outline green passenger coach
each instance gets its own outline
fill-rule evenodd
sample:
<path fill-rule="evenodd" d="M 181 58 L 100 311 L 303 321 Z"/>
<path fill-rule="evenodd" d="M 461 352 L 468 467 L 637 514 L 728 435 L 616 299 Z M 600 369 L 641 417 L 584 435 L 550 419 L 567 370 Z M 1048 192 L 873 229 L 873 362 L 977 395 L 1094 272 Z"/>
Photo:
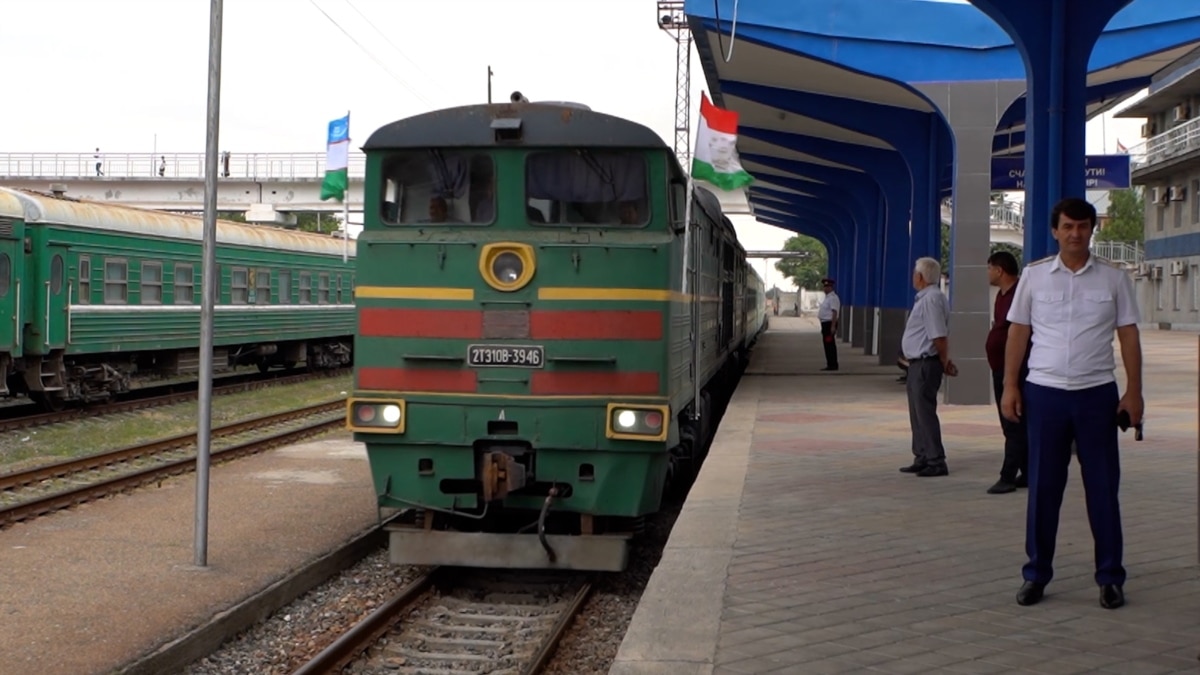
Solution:
<path fill-rule="evenodd" d="M 517 102 L 440 110 L 390 123 L 366 141 L 365 228 L 359 239 L 355 389 L 347 409 L 347 424 L 367 446 L 379 507 L 404 511 L 391 524 L 391 559 L 397 563 L 616 570 L 626 565 L 627 539 L 659 508 L 670 484 L 687 486 L 714 431 L 712 423 L 733 388 L 766 317 L 763 288 L 713 194 L 695 189 L 691 228 L 685 227 L 687 177 L 662 139 L 640 124 L 570 104 Z"/>
<path fill-rule="evenodd" d="M 201 292 L 202 218 L 90 203 L 0 187 L 0 335 L 0 395 L 24 394 L 53 408 L 69 401 L 96 402 L 127 390 L 133 377 L 157 377 L 194 373 L 198 371 Z M 341 242 L 328 236 L 222 221 L 217 228 L 218 297 L 214 320 L 215 364 L 220 368 L 238 365 L 325 368 L 349 365 L 353 343 L 353 259 L 343 263 Z"/>

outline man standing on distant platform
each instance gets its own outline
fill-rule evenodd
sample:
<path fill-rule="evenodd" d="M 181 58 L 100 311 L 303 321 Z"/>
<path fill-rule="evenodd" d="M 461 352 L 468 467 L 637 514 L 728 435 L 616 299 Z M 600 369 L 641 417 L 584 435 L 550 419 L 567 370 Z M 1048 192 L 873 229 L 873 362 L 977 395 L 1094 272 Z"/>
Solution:
<path fill-rule="evenodd" d="M 1050 232 L 1059 245 L 1059 254 L 1028 265 L 1017 286 L 1008 318 L 1011 323 L 1007 340 L 1002 412 L 1012 422 L 1024 417 L 1029 431 L 1029 492 L 1026 529 L 1027 562 L 1021 571 L 1025 582 L 1015 598 L 1023 606 L 1039 603 L 1053 574 L 1053 562 L 1060 511 L 1074 442 L 1084 486 L 1088 517 L 1094 539 L 1095 581 L 1100 588 L 1099 605 L 1110 610 L 1124 605 L 1123 539 L 1118 496 L 1119 474 L 1118 420 L 1125 413 L 1130 426 L 1140 425 L 1144 409 L 1139 319 L 1132 281 L 1127 272 L 1090 254 L 1089 244 L 1098 218 L 1094 206 L 1081 198 L 1066 198 L 1053 207 Z M 1113 334 L 1115 330 L 1127 379 L 1125 394 L 1120 397 L 1114 374 Z M 1019 371 L 1032 335 L 1028 375 L 1023 391 L 1019 385 Z"/>
<path fill-rule="evenodd" d="M 839 367 L 836 340 L 836 336 L 840 311 L 840 299 L 834 289 L 834 280 L 830 278 L 825 278 L 821 281 L 825 296 L 818 309 L 817 318 L 820 323 L 822 339 L 826 361 L 826 367 L 821 371 L 837 371 Z"/>

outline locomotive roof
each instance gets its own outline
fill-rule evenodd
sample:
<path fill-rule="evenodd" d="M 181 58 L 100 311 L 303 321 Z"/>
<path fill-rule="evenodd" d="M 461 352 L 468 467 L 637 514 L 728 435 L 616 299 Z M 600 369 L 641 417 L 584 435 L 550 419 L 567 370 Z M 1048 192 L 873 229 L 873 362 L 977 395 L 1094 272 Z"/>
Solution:
<path fill-rule="evenodd" d="M 434 111 L 395 121 L 380 128 L 371 135 L 363 146 L 363 151 L 400 148 L 513 146 L 520 147 L 553 147 L 574 146 L 669 149 L 663 140 L 647 126 L 621 118 L 569 105 L 550 103 L 502 103 L 465 106 Z M 501 120 L 520 119 L 521 139 L 496 141 L 497 132 L 492 123 Z"/>
<path fill-rule="evenodd" d="M 0 217 L 21 219 L 29 223 L 55 224 L 148 236 L 203 241 L 203 221 L 201 217 L 59 198 L 16 189 L 0 187 Z M 219 220 L 217 228 L 217 243 L 222 244 L 340 256 L 344 245 L 339 238 L 278 228 Z M 349 254 L 352 258 L 356 253 L 351 245 Z"/>

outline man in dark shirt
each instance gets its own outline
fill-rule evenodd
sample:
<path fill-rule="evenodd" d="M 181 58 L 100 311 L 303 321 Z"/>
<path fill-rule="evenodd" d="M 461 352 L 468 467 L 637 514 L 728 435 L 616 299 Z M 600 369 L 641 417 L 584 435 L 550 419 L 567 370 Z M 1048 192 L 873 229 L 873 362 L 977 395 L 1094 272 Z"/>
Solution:
<path fill-rule="evenodd" d="M 1007 319 L 1019 277 L 1018 266 L 1015 258 L 1011 253 L 1000 251 L 991 255 L 988 260 L 989 283 L 1000 290 L 995 301 L 992 326 L 986 340 L 986 354 L 992 374 L 997 407 L 1002 399 L 1006 348 L 1009 323 Z M 999 481 L 988 489 L 988 494 L 1000 494 L 1013 492 L 1019 487 L 1027 487 L 1028 447 L 1027 430 L 1024 415 L 1016 422 L 1008 420 L 1000 413 L 1000 421 L 1005 439 L 1005 453 Z M 1022 385 L 1028 370 L 1028 355 L 1026 355 L 1026 363 L 1022 365 L 1020 378 Z"/>

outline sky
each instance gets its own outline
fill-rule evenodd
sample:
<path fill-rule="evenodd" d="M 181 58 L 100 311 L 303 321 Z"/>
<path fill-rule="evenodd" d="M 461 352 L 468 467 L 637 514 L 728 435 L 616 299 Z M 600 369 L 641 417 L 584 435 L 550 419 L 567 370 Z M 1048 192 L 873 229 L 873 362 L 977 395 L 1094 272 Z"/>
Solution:
<path fill-rule="evenodd" d="M 648 125 L 670 145 L 674 137 L 675 41 L 657 26 L 655 5 L 649 0 L 225 0 L 224 5 L 220 132 L 220 148 L 234 152 L 324 152 L 328 122 L 350 111 L 352 145 L 360 145 L 373 130 L 389 122 L 433 109 L 484 102 L 487 96 L 487 67 L 492 66 L 494 100 L 504 100 L 517 89 L 533 100 L 568 100 Z M 204 0 L 6 0 L 0 30 L 0 53 L 5 56 L 7 104 L 0 108 L 0 152 L 51 152 L 202 152 L 205 144 L 210 3 Z M 1127 147 L 1139 142 L 1140 120 L 1113 120 L 1094 120 L 1088 126 L 1088 153 L 1111 152 L 1118 137 Z M 734 215 L 742 244 L 750 250 L 777 250 L 792 233 Z M 698 58 L 692 57 L 692 129 L 696 127 L 700 94 L 706 87 Z M 755 264 L 768 283 L 791 289 L 768 261 Z"/>

